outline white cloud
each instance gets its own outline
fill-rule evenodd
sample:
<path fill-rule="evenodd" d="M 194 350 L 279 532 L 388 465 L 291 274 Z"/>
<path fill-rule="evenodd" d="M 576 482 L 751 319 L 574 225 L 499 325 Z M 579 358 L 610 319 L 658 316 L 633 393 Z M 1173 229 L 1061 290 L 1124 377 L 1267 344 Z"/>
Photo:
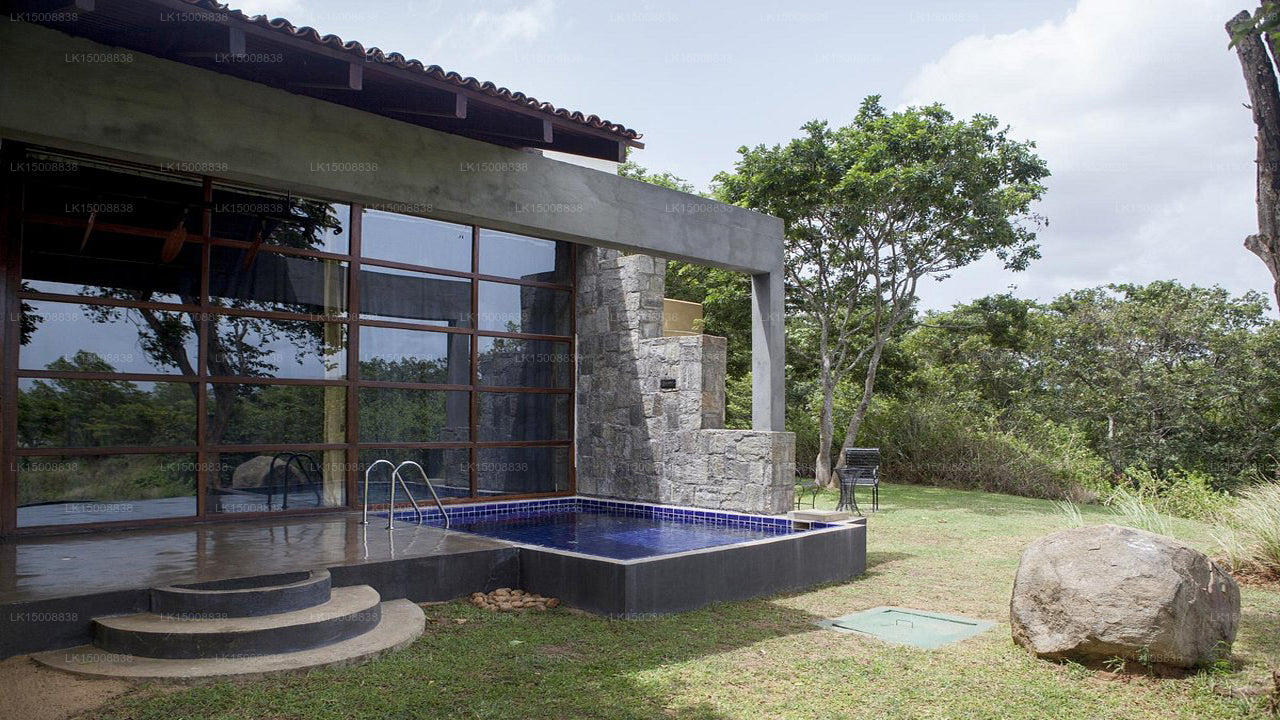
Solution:
<path fill-rule="evenodd" d="M 452 26 L 452 30 L 439 37 L 434 46 L 438 49 L 453 47 L 474 58 L 484 57 L 510 47 L 533 42 L 549 30 L 553 24 L 555 7 L 553 0 L 533 0 L 527 4 L 500 11 L 485 9 L 474 12 L 469 19 Z"/>
<path fill-rule="evenodd" d="M 1046 298 L 1071 288 L 1113 282 L 1143 282 L 1167 277 L 1204 285 L 1219 283 L 1236 292 L 1270 288 L 1265 268 L 1240 245 L 1255 228 L 1253 201 L 1253 129 L 1241 72 L 1222 26 L 1239 8 L 1239 0 L 1081 0 L 1063 19 L 1007 35 L 966 37 L 918 72 L 904 91 L 910 105 L 938 100 L 959 114 L 990 113 L 1014 127 L 1015 137 L 1035 139 L 1053 174 L 1041 211 L 1051 223 L 1041 234 L 1043 257 L 1027 273 L 1006 273 L 990 262 L 960 272 L 953 280 L 926 289 L 926 305 L 937 307 L 1018 284 L 1020 295 Z"/>

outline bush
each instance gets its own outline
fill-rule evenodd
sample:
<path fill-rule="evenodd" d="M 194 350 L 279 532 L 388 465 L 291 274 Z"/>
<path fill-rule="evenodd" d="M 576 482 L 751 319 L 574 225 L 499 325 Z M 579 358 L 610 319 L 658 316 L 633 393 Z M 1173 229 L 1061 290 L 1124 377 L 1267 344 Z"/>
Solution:
<path fill-rule="evenodd" d="M 1043 420 L 1028 424 L 1016 434 L 996 428 L 987 419 L 967 417 L 954 408 L 919 400 L 887 400 L 877 402 L 861 433 L 862 444 L 881 447 L 884 477 L 889 481 L 981 490 L 1031 497 L 1092 502 L 1105 487 L 1104 461 L 1088 448 L 1083 438 L 1072 430 Z"/>
<path fill-rule="evenodd" d="M 1237 502 L 1222 513 L 1222 518 L 1214 534 L 1223 550 L 1229 565 L 1233 571 L 1245 570 L 1280 577 L 1280 483 L 1269 483 L 1251 488 L 1240 493 Z"/>
<path fill-rule="evenodd" d="M 1194 519 L 1212 519 L 1231 505 L 1232 500 L 1227 493 L 1213 490 L 1213 478 L 1202 472 L 1177 468 L 1165 472 L 1162 476 L 1143 466 L 1129 468 L 1124 472 L 1128 487 L 1155 510 L 1165 514 Z"/>

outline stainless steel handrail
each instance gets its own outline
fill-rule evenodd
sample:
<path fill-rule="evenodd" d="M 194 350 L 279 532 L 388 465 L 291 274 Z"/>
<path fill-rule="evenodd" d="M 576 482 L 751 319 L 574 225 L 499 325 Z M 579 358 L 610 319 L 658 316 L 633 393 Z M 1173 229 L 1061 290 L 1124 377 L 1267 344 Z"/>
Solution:
<path fill-rule="evenodd" d="M 446 529 L 450 527 L 450 519 L 433 485 L 421 465 L 413 461 L 405 461 L 396 467 L 393 476 L 400 481 L 402 486 L 409 497 L 417 513 L 420 523 L 423 519 L 423 514 L 400 474 L 400 470 L 406 466 L 411 466 L 418 469 L 424 481 L 431 493 L 443 518 Z"/>
<path fill-rule="evenodd" d="M 371 472 L 381 464 L 387 464 L 391 469 L 391 491 L 392 499 L 394 496 L 394 489 L 396 474 L 396 467 L 391 461 L 384 459 L 378 459 L 366 468 L 364 483 L 364 497 L 362 525 L 368 525 L 369 493 L 369 480 Z M 392 510 L 389 514 L 388 528 L 391 528 L 391 516 L 393 515 L 394 501 L 390 506 Z"/>

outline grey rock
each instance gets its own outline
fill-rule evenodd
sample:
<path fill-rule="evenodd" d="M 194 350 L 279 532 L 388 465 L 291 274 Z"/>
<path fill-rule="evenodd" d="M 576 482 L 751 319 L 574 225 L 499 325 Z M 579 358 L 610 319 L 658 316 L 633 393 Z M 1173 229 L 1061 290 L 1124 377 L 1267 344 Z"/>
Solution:
<path fill-rule="evenodd" d="M 1187 668 L 1206 665 L 1228 654 L 1239 624 L 1240 592 L 1234 580 L 1204 554 L 1176 540 L 1131 528 L 1108 525 L 1057 532 L 1037 540 L 1022 554 L 1010 602 L 1013 640 L 1042 658 L 1097 664 L 1117 657 L 1155 667 Z"/>

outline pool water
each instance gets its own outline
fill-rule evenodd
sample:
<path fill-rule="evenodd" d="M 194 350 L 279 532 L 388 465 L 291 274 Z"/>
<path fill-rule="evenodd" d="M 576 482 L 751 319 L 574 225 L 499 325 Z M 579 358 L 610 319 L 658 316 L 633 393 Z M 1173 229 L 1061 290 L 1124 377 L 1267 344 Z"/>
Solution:
<path fill-rule="evenodd" d="M 767 525 L 735 524 L 637 516 L 633 513 L 603 509 L 572 509 L 563 511 L 551 510 L 514 515 L 452 521 L 451 529 L 518 543 L 601 556 L 613 559 L 628 560 L 709 548 L 777 537 L 802 532 L 783 525 Z"/>

